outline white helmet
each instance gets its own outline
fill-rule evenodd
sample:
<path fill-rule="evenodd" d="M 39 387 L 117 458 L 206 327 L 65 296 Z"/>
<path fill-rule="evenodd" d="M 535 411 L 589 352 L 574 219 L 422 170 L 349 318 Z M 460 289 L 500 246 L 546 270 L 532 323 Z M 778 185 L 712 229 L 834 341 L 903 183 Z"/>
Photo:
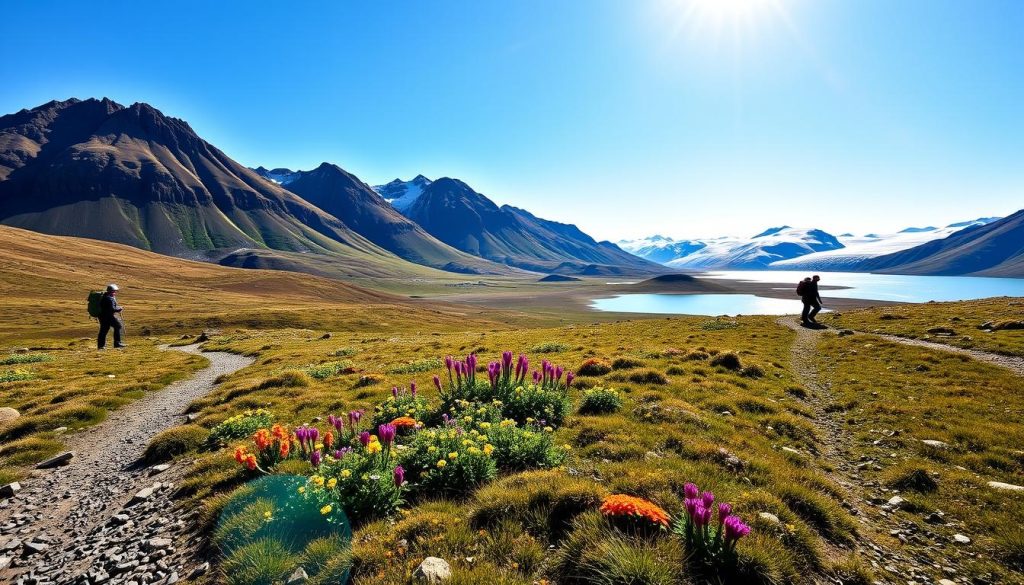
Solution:
<path fill-rule="evenodd" d="M 108 292 L 112 292 L 120 290 L 119 289 L 119 288 L 116 284 L 112 283 L 108 284 L 106 289 Z"/>

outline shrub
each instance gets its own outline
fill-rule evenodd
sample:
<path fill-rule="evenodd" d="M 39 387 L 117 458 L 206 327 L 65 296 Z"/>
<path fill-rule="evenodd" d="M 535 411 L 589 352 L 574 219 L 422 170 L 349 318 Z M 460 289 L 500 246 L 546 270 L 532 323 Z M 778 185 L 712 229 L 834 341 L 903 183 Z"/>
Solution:
<path fill-rule="evenodd" d="M 304 372 L 296 370 L 288 370 L 266 380 L 261 383 L 257 388 L 259 390 L 284 387 L 307 387 L 310 383 L 310 377 Z"/>
<path fill-rule="evenodd" d="M 32 372 L 24 370 L 15 370 L 11 371 L 0 372 L 0 383 L 3 383 L 32 380 L 35 376 Z"/>
<path fill-rule="evenodd" d="M 308 367 L 305 371 L 309 376 L 318 380 L 323 380 L 346 373 L 351 370 L 351 363 L 347 361 L 335 361 Z"/>
<path fill-rule="evenodd" d="M 528 424 L 534 421 L 543 421 L 547 424 L 557 426 L 563 423 L 570 408 L 570 401 L 564 390 L 560 388 L 553 388 L 531 384 L 524 386 L 520 386 L 507 396 L 506 400 L 502 405 L 502 417 L 514 420 L 520 424 Z"/>
<path fill-rule="evenodd" d="M 639 384 L 648 384 L 663 385 L 668 384 L 668 379 L 658 371 L 650 369 L 645 369 L 630 373 L 627 379 L 632 382 Z"/>
<path fill-rule="evenodd" d="M 737 516 L 732 514 L 732 506 L 727 503 L 714 503 L 715 497 L 713 493 L 706 491 L 702 493 L 694 483 L 687 483 L 684 487 L 685 502 L 684 500 L 685 516 L 676 522 L 673 531 L 683 542 L 692 563 L 714 568 L 721 571 L 731 571 L 737 564 L 736 547 L 740 539 L 750 534 L 751 528 Z M 717 511 L 717 522 L 714 521 Z"/>
<path fill-rule="evenodd" d="M 760 378 L 764 377 L 765 373 L 762 367 L 755 365 L 751 365 L 744 367 L 741 371 L 741 375 L 745 377 L 752 378 Z"/>
<path fill-rule="evenodd" d="M 389 369 L 387 373 L 394 374 L 406 374 L 426 372 L 440 369 L 444 365 L 441 359 L 435 358 L 429 358 L 411 362 Z"/>
<path fill-rule="evenodd" d="M 262 409 L 250 410 L 233 416 L 214 426 L 210 431 L 209 442 L 215 444 L 222 444 L 232 440 L 243 439 L 249 437 L 259 429 L 269 427 L 273 420 L 273 415 L 268 410 Z"/>
<path fill-rule="evenodd" d="M 417 394 L 415 383 L 408 392 L 404 389 L 393 388 L 392 396 L 375 406 L 372 424 L 376 426 L 391 422 L 402 417 L 408 417 L 420 422 L 426 421 L 431 415 L 429 400 Z"/>
<path fill-rule="evenodd" d="M 384 377 L 378 374 L 367 374 L 360 377 L 358 381 L 356 382 L 355 387 L 365 387 L 377 384 L 383 381 Z"/>
<path fill-rule="evenodd" d="M 534 353 L 560 353 L 569 350 L 569 346 L 561 343 L 553 342 L 548 342 L 533 346 L 530 351 Z"/>
<path fill-rule="evenodd" d="M 847 543 L 853 540 L 851 535 L 855 530 L 845 511 L 834 502 L 804 486 L 793 484 L 782 484 L 775 489 L 777 495 L 787 506 L 794 513 L 813 527 L 822 535 L 836 543 Z"/>
<path fill-rule="evenodd" d="M 623 404 L 622 398 L 617 390 L 598 387 L 584 391 L 583 398 L 578 410 L 580 414 L 588 415 L 607 414 L 620 410 Z"/>
<path fill-rule="evenodd" d="M 595 358 L 592 358 L 587 360 L 581 365 L 577 371 L 580 375 L 587 376 L 601 376 L 609 373 L 612 371 L 612 367 L 607 361 Z"/>
<path fill-rule="evenodd" d="M 52 361 L 53 358 L 47 354 L 13 354 L 0 360 L 0 365 L 4 366 L 45 362 Z"/>
<path fill-rule="evenodd" d="M 735 320 L 716 319 L 711 321 L 707 321 L 701 324 L 701 329 L 708 331 L 715 331 L 733 329 L 740 326 L 739 322 Z"/>
<path fill-rule="evenodd" d="M 645 366 L 644 362 L 638 359 L 626 357 L 619 357 L 612 362 L 611 367 L 614 370 L 631 369 Z"/>
<path fill-rule="evenodd" d="M 560 539 L 566 532 L 575 518 L 586 511 L 597 509 L 607 493 L 603 487 L 592 481 L 570 477 L 554 471 L 530 471 L 501 479 L 493 484 L 481 488 L 475 495 L 469 518 L 471 525 L 477 528 L 495 526 L 504 521 L 513 521 L 534 532 L 549 535 L 553 541 Z"/>
<path fill-rule="evenodd" d="M 709 354 L 703 351 L 695 350 L 687 353 L 684 359 L 688 361 L 704 361 L 710 358 Z"/>
<path fill-rule="evenodd" d="M 737 371 L 741 370 L 742 366 L 739 356 L 733 352 L 724 352 L 718 354 L 711 358 L 710 363 L 712 366 L 725 368 L 726 370 Z"/>
<path fill-rule="evenodd" d="M 347 348 L 340 348 L 336 350 L 333 354 L 334 357 L 350 357 L 354 355 L 359 351 L 354 348 L 345 347 Z"/>
<path fill-rule="evenodd" d="M 584 572 L 587 576 L 584 581 L 597 585 L 643 584 L 648 585 L 674 585 L 680 583 L 679 564 L 669 561 L 653 547 L 646 543 L 634 543 L 618 537 L 613 537 L 597 545 L 583 560 Z"/>
<path fill-rule="evenodd" d="M 144 453 L 143 458 L 147 463 L 157 463 L 169 460 L 176 456 L 198 449 L 208 440 L 209 432 L 205 428 L 195 425 L 188 424 L 171 428 L 160 433 L 151 440 Z"/>
<path fill-rule="evenodd" d="M 998 557 L 1014 569 L 1018 571 L 1024 571 L 1024 528 L 1019 524 L 1007 523 L 996 529 L 994 534 L 996 553 Z"/>
<path fill-rule="evenodd" d="M 404 470 L 379 442 L 370 442 L 364 448 L 354 451 L 337 453 L 341 457 L 327 456 L 315 470 L 305 487 L 304 493 L 316 501 L 321 510 L 328 515 L 335 506 L 339 506 L 353 523 L 358 524 L 394 515 L 403 502 L 403 495 L 406 488 Z"/>
<path fill-rule="evenodd" d="M 229 584 L 236 585 L 269 584 L 283 581 L 288 575 L 290 569 L 295 565 L 296 559 L 292 553 L 278 540 L 270 538 L 263 538 L 237 548 L 225 559 L 223 568 Z"/>
<path fill-rule="evenodd" d="M 508 471 L 519 471 L 540 468 L 553 468 L 562 464 L 566 457 L 568 446 L 555 447 L 551 427 L 540 428 L 536 424 L 523 427 L 517 426 L 512 419 L 508 419 L 497 425 L 487 422 L 481 423 L 487 441 L 493 448 L 492 455 L 498 468 Z"/>
<path fill-rule="evenodd" d="M 494 478 L 496 474 L 496 464 L 491 455 L 494 448 L 478 434 L 474 436 L 461 433 L 458 427 L 423 430 L 415 434 L 411 443 L 401 456 L 401 462 L 420 494 L 459 496 L 467 494 L 479 485 Z"/>
<path fill-rule="evenodd" d="M 916 465 L 911 463 L 893 467 L 887 470 L 885 477 L 885 483 L 888 487 L 904 491 L 913 491 L 921 493 L 929 493 L 938 489 L 938 484 L 929 471 L 920 465 Z"/>

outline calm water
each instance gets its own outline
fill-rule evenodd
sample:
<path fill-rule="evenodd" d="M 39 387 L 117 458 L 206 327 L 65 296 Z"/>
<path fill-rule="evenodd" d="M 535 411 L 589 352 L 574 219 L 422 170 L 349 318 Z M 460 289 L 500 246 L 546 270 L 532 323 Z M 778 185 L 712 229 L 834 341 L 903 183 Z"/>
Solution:
<path fill-rule="evenodd" d="M 793 295 L 791 299 L 775 299 L 746 294 L 627 294 L 592 301 L 592 307 L 602 311 L 665 314 L 716 315 L 781 315 L 798 313 L 802 307 L 794 292 L 797 281 L 811 273 L 789 271 L 730 271 L 706 273 L 703 277 L 762 283 L 782 283 L 772 289 L 788 292 Z M 966 277 L 882 275 L 859 273 L 819 272 L 821 276 L 822 296 L 827 307 L 829 297 L 906 302 L 948 301 L 976 299 L 998 296 L 1013 296 L 1024 297 L 1024 279 Z M 828 286 L 842 286 L 847 288 L 829 291 Z"/>

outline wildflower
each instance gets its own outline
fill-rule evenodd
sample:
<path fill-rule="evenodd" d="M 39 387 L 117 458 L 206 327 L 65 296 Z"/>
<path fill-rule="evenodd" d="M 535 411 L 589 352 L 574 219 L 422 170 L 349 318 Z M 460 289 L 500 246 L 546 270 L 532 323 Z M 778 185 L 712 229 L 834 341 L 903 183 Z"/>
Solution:
<path fill-rule="evenodd" d="M 257 461 L 254 455 L 249 454 L 246 458 L 245 463 L 247 468 L 251 471 L 257 469 Z"/>
<path fill-rule="evenodd" d="M 463 417 L 464 422 L 469 423 L 470 423 L 473 421 L 473 417 L 468 415 L 467 415 Z"/>
<path fill-rule="evenodd" d="M 403 416 L 392 420 L 390 424 L 396 428 L 396 429 L 413 428 L 417 425 L 417 421 L 409 416 Z"/>
<path fill-rule="evenodd" d="M 333 445 L 334 441 L 334 436 L 331 431 L 327 431 L 325 434 L 323 443 L 325 447 L 329 449 Z"/>
<path fill-rule="evenodd" d="M 310 458 L 310 462 L 314 467 L 318 467 L 322 460 L 322 456 L 321 451 L 317 450 L 311 453 Z"/>
<path fill-rule="evenodd" d="M 395 438 L 396 432 L 396 426 L 389 424 L 383 424 L 378 426 L 378 436 L 380 441 L 385 445 L 390 447 Z"/>
<path fill-rule="evenodd" d="M 321 515 L 326 515 L 330 514 L 332 510 L 332 506 L 330 504 L 323 506 L 320 510 Z"/>
<path fill-rule="evenodd" d="M 272 517 L 272 513 L 269 511 L 265 511 L 263 515 L 265 519 L 270 520 Z"/>
<path fill-rule="evenodd" d="M 734 547 L 737 541 L 744 536 L 749 534 L 751 528 L 742 521 L 738 516 L 730 515 L 724 520 L 725 538 L 725 542 L 730 548 Z"/>
<path fill-rule="evenodd" d="M 410 391 L 411 395 L 415 398 L 417 394 L 417 384 L 414 382 L 410 382 Z"/>
<path fill-rule="evenodd" d="M 572 450 L 572 446 L 569 444 L 563 444 L 562 447 L 565 451 L 570 451 Z"/>
<path fill-rule="evenodd" d="M 330 478 L 326 483 L 326 485 L 328 489 L 332 489 L 336 487 L 338 481 L 337 478 Z"/>
<path fill-rule="evenodd" d="M 367 451 L 371 454 L 376 454 L 382 451 L 382 445 L 377 441 L 371 441 L 367 446 Z"/>
<path fill-rule="evenodd" d="M 400 464 L 394 468 L 393 473 L 393 477 L 396 487 L 400 487 L 404 484 L 405 480 L 405 473 L 404 469 Z"/>
<path fill-rule="evenodd" d="M 281 459 L 285 459 L 288 457 L 290 450 L 290 441 L 284 441 L 280 443 L 279 451 L 279 455 Z"/>
<path fill-rule="evenodd" d="M 300 486 L 297 491 L 299 492 L 297 493 L 304 494 L 306 490 L 307 489 L 303 486 Z"/>
<path fill-rule="evenodd" d="M 621 517 L 640 517 L 660 526 L 667 527 L 669 523 L 669 516 L 667 512 L 652 502 L 644 499 L 622 494 L 614 494 L 605 498 L 600 508 L 601 513 L 606 516 Z"/>
<path fill-rule="evenodd" d="M 566 386 L 567 388 L 571 386 L 572 382 L 574 381 L 575 375 L 573 372 L 568 372 L 566 375 Z"/>
<path fill-rule="evenodd" d="M 443 459 L 442 459 L 437 462 L 437 467 L 440 468 L 444 468 L 447 464 L 445 460 Z"/>
<path fill-rule="evenodd" d="M 448 455 L 449 459 L 450 459 L 454 460 L 458 458 L 458 453 L 456 452 L 450 452 Z"/>
<path fill-rule="evenodd" d="M 442 389 L 440 377 L 438 375 L 434 375 L 433 378 L 433 382 L 437 390 L 440 392 Z"/>
<path fill-rule="evenodd" d="M 699 489 L 695 484 L 691 483 L 686 483 L 684 486 L 684 492 L 685 498 L 690 499 L 694 499 L 698 497 L 699 493 Z"/>
<path fill-rule="evenodd" d="M 245 457 L 246 453 L 245 448 L 240 446 L 235 449 L 234 457 L 237 463 L 241 464 L 245 461 Z"/>
<path fill-rule="evenodd" d="M 479 426 L 481 427 L 479 428 L 486 430 L 490 428 L 492 423 L 488 422 L 481 422 Z"/>
<path fill-rule="evenodd" d="M 351 475 L 351 471 L 347 469 L 343 469 L 340 473 L 341 478 L 349 478 Z"/>
<path fill-rule="evenodd" d="M 484 454 L 489 456 L 492 452 L 493 452 L 494 448 L 491 444 L 485 444 L 483 448 L 483 450 Z"/>
<path fill-rule="evenodd" d="M 318 475 L 315 475 L 310 478 L 310 481 L 319 487 L 321 487 L 324 485 L 325 481 L 323 477 Z"/>
<path fill-rule="evenodd" d="M 393 398 L 397 398 L 398 396 L 398 388 L 397 386 L 393 386 L 392 391 Z"/>
<path fill-rule="evenodd" d="M 701 494 L 702 503 L 705 507 L 710 509 L 714 501 L 714 495 L 711 491 L 706 491 Z"/>
<path fill-rule="evenodd" d="M 364 447 L 368 446 L 371 441 L 370 436 L 371 438 L 370 432 L 364 431 L 359 434 L 359 441 Z"/>
<path fill-rule="evenodd" d="M 438 451 L 438 449 L 436 446 L 432 445 L 427 448 L 428 453 L 434 453 Z"/>

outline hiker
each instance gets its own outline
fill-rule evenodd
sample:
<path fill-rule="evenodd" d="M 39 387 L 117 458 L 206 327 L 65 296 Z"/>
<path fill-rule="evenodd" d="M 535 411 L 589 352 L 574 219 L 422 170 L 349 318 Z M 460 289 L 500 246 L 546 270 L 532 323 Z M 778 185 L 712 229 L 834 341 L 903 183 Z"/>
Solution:
<path fill-rule="evenodd" d="M 117 302 L 116 297 L 119 287 L 115 284 L 111 283 L 107 287 L 100 301 L 100 312 L 99 319 L 100 327 L 97 346 L 99 350 L 105 349 L 106 339 L 109 330 L 113 329 L 114 348 L 123 348 L 127 347 L 122 340 L 123 324 L 120 318 L 120 314 L 123 309 Z"/>
<path fill-rule="evenodd" d="M 822 303 L 818 287 L 818 283 L 820 279 L 820 275 L 814 275 L 813 278 L 805 278 L 798 286 L 798 294 L 802 297 L 803 307 L 801 318 L 803 326 L 817 326 L 818 324 L 815 317 L 822 308 L 821 303 Z"/>

